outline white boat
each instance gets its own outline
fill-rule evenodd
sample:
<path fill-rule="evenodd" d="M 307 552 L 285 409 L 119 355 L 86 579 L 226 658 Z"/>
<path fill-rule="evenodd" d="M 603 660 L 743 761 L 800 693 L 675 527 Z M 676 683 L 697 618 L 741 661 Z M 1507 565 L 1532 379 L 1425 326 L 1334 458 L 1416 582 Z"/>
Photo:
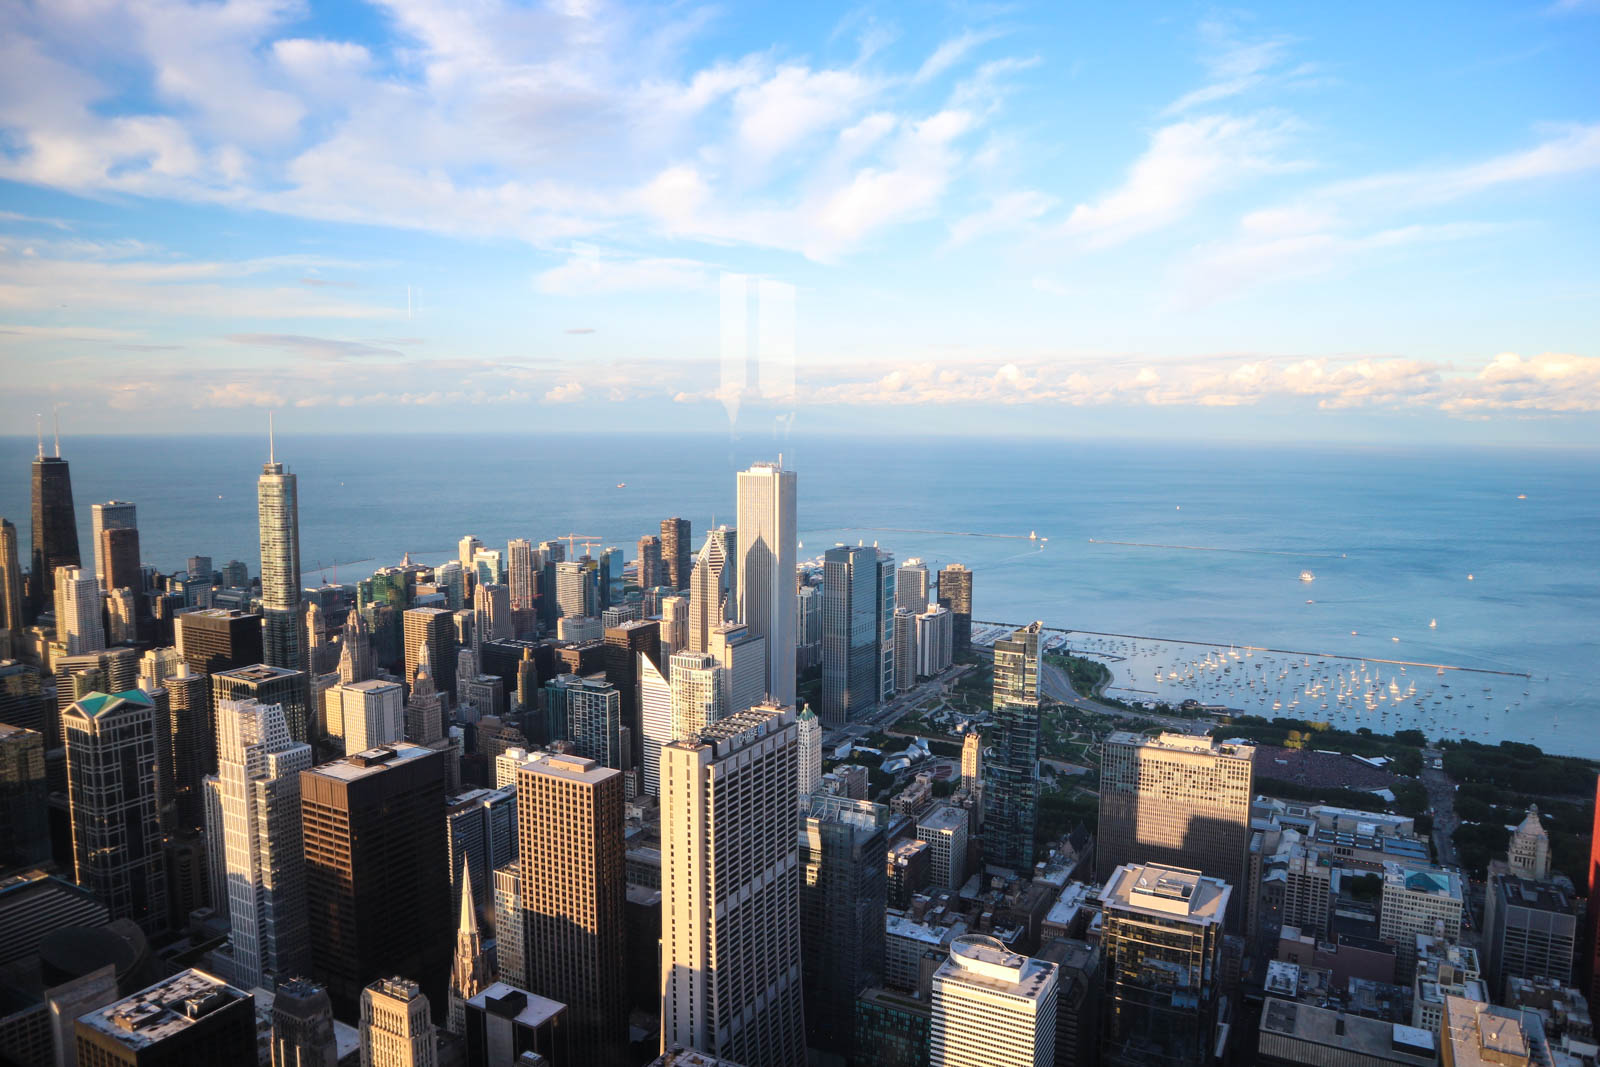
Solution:
<path fill-rule="evenodd" d="M 1309 570 L 1302 570 L 1299 575 L 1299 580 L 1303 582 L 1310 582 L 1315 580 L 1315 576 L 1313 572 Z"/>
<path fill-rule="evenodd" d="M 1437 622 L 1436 618 L 1430 618 L 1429 629 L 1437 629 Z"/>

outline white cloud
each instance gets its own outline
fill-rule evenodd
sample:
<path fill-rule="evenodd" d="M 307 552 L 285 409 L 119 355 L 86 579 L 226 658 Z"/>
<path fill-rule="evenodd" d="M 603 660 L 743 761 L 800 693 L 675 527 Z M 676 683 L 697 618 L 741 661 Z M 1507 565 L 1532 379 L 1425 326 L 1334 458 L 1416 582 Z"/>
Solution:
<path fill-rule="evenodd" d="M 713 281 L 707 266 L 694 260 L 663 258 L 629 258 L 603 253 L 594 247 L 584 246 L 576 249 L 566 262 L 537 274 L 533 286 L 542 293 L 573 296 L 589 296 L 632 291 L 691 291 L 708 289 Z"/>
<path fill-rule="evenodd" d="M 1239 40 L 1229 24 L 1211 19 L 1202 24 L 1200 30 L 1205 49 L 1203 61 L 1210 79 L 1207 84 L 1182 96 L 1166 109 L 1168 114 L 1175 114 L 1242 94 L 1260 87 L 1269 80 L 1269 74 L 1283 62 L 1291 40 L 1281 36 L 1248 41 Z M 1306 68 L 1298 68 L 1297 73 L 1307 73 Z"/>
<path fill-rule="evenodd" d="M 952 68 L 975 48 L 1002 35 L 998 30 L 975 31 L 968 30 L 958 36 L 942 42 L 927 58 L 912 77 L 912 84 L 921 84 L 937 78 Z"/>
<path fill-rule="evenodd" d="M 582 398 L 585 392 L 584 386 L 580 382 L 574 381 L 568 381 L 553 387 L 544 394 L 544 402 L 554 404 L 576 402 Z"/>
<path fill-rule="evenodd" d="M 1022 190 L 1002 195 L 992 200 L 988 208 L 961 218 L 951 225 L 949 243 L 953 246 L 960 246 L 973 240 L 1020 229 L 1052 210 L 1058 203 L 1057 198 L 1035 190 Z"/>
<path fill-rule="evenodd" d="M 1121 185 L 1094 202 L 1079 203 L 1063 225 L 1064 232 L 1096 244 L 1110 244 L 1158 228 L 1182 218 L 1202 200 L 1253 177 L 1295 167 L 1280 154 L 1292 124 L 1284 118 L 1212 115 L 1171 123 L 1155 131 L 1145 152 L 1135 161 Z"/>

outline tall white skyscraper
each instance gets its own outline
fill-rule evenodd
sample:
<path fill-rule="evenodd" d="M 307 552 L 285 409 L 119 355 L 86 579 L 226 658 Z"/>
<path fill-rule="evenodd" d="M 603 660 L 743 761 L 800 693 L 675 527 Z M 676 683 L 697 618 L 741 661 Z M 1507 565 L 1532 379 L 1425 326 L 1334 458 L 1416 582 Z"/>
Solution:
<path fill-rule="evenodd" d="M 737 545 L 736 591 L 740 608 L 739 618 L 756 635 L 767 640 L 767 690 L 774 703 L 793 705 L 796 685 L 796 554 L 797 548 L 796 475 L 777 464 L 759 463 L 737 475 Z"/>
<path fill-rule="evenodd" d="M 928 606 L 929 574 L 926 564 L 919 558 L 910 558 L 898 570 L 896 580 L 895 607 L 908 609 L 913 615 L 921 614 Z"/>
<path fill-rule="evenodd" d="M 471 572 L 474 555 L 483 546 L 483 542 L 474 535 L 468 535 L 461 538 L 458 543 L 458 559 L 463 572 Z"/>
<path fill-rule="evenodd" d="M 300 772 L 313 766 L 312 748 L 291 738 L 282 707 L 247 700 L 220 700 L 216 709 L 219 787 L 223 832 L 216 844 L 224 848 L 234 983 L 246 988 L 268 985 L 270 979 L 302 975 L 310 964 L 301 827 Z"/>
<path fill-rule="evenodd" d="M 672 693 L 670 683 L 647 655 L 638 652 L 637 661 L 642 739 L 642 767 L 645 793 L 659 795 L 661 747 L 672 740 L 671 728 L 672 716 Z"/>
<path fill-rule="evenodd" d="M 1055 1036 L 1058 978 L 1055 964 L 1012 953 L 998 939 L 984 935 L 964 935 L 952 941 L 949 958 L 934 973 L 932 987 L 931 1067 L 1050 1067 L 1055 1061 Z"/>
<path fill-rule="evenodd" d="M 101 589 L 106 590 L 107 569 L 102 534 L 105 529 L 137 529 L 136 504 L 120 501 L 112 501 L 91 506 L 94 562 L 94 574 Z"/>
<path fill-rule="evenodd" d="M 690 737 L 724 715 L 722 669 L 710 654 L 681 652 L 674 655 L 669 662 L 670 698 L 670 725 L 668 741 Z"/>
<path fill-rule="evenodd" d="M 822 748 L 822 724 L 808 705 L 797 717 L 798 761 L 798 789 L 802 802 L 820 785 L 823 765 Z"/>
<path fill-rule="evenodd" d="M 74 565 L 55 568 L 55 605 L 57 634 L 66 646 L 67 654 L 76 655 L 101 651 L 106 648 L 105 636 L 100 609 L 101 591 L 97 580 Z"/>
<path fill-rule="evenodd" d="M 512 539 L 507 546 L 507 564 L 510 605 L 512 611 L 532 611 L 535 605 L 534 551 L 531 542 L 525 539 Z"/>
<path fill-rule="evenodd" d="M 745 710 L 766 699 L 766 648 L 764 639 L 751 633 L 745 624 L 726 624 L 712 630 L 706 651 L 723 669 L 723 715 Z"/>
<path fill-rule="evenodd" d="M 305 638 L 301 615 L 301 576 L 298 529 L 297 478 L 276 461 L 273 449 L 258 480 L 258 513 L 261 559 L 261 599 L 264 624 L 264 657 L 269 665 L 295 670 L 306 670 L 304 647 Z"/>
<path fill-rule="evenodd" d="M 792 707 L 764 704 L 710 724 L 694 736 L 664 745 L 661 758 L 662 956 L 662 1050 L 677 1044 L 740 1063 L 777 1067 L 800 1067 L 806 1062 L 800 945 L 796 719 Z"/>

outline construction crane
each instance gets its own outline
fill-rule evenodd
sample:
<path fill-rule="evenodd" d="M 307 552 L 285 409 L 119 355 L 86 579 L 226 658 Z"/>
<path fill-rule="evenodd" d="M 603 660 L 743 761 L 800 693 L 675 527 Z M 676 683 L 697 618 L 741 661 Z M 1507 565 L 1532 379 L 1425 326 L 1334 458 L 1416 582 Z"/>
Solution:
<path fill-rule="evenodd" d="M 569 544 L 568 558 L 575 558 L 575 543 L 581 541 L 585 546 L 586 554 L 590 552 L 593 546 L 604 542 L 600 535 L 587 535 L 571 533 L 567 535 L 558 535 L 554 540 L 567 540 Z"/>

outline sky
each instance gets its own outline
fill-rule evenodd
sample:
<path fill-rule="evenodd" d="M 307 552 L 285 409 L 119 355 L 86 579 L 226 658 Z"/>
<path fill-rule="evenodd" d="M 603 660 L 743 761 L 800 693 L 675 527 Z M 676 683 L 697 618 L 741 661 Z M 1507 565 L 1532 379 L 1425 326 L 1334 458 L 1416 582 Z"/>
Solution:
<path fill-rule="evenodd" d="M 1600 0 L 1225 7 L 1146 3 L 610 4 L 602 0 L 326 3 L 285 0 L 27 0 L 0 10 L 0 433 L 32 434 L 35 413 L 58 411 L 64 433 L 256 432 L 272 409 L 284 431 L 698 430 L 1131 436 L 1600 446 Z"/>

